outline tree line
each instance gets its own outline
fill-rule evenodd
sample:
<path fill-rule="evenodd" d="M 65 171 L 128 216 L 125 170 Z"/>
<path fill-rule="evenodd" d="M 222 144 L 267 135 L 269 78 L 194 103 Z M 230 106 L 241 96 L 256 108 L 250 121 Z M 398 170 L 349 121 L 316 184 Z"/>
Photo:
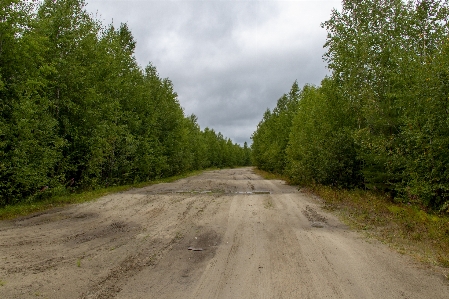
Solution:
<path fill-rule="evenodd" d="M 229 167 L 250 164 L 250 149 L 246 144 L 243 148 L 210 128 L 200 129 L 195 115 L 186 116 L 177 99 L 171 80 L 159 76 L 156 69 L 151 63 L 143 69 L 137 64 L 134 54 L 136 42 L 126 24 L 104 26 L 87 13 L 84 0 L 57 0 L 31 1 L 7 0 L 0 3 L 0 206 L 26 201 L 31 201 L 72 190 L 139 182 L 179 174 L 183 172 L 210 167 Z"/>
<path fill-rule="evenodd" d="M 301 90 L 295 81 L 289 93 L 281 97 L 273 111 L 267 110 L 252 137 L 252 152 L 255 165 L 266 170 L 284 174 L 293 182 L 301 185 L 318 184 L 330 185 L 342 188 L 364 188 L 388 193 L 395 199 L 437 209 L 449 209 L 449 2 L 433 0 L 406 1 L 396 0 L 351 1 L 343 0 L 341 11 L 333 10 L 330 19 L 321 24 L 327 31 L 325 60 L 332 73 L 317 86 L 306 85 Z"/>

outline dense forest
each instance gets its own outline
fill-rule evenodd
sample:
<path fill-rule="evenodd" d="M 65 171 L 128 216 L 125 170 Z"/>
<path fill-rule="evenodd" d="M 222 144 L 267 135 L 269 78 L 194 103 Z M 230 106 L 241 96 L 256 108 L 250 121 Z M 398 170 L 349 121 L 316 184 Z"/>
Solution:
<path fill-rule="evenodd" d="M 136 43 L 126 24 L 104 26 L 86 12 L 84 0 L 59 0 L 31 1 L 7 0 L 0 3 L 0 206 L 29 201 L 66 192 L 120 184 L 139 182 L 209 167 L 229 167 L 250 164 L 250 149 L 246 144 L 243 148 L 210 128 L 201 130 L 194 115 L 186 116 L 178 101 L 172 82 L 168 79 L 160 78 L 155 67 L 151 63 L 143 69 L 137 64 L 134 54 Z"/>
<path fill-rule="evenodd" d="M 291 181 L 300 185 L 321 184 L 344 188 L 361 188 L 389 193 L 395 200 L 413 203 L 430 208 L 447 210 L 449 205 L 449 1 L 425 0 L 407 2 L 399 0 L 350 1 L 344 0 L 340 11 L 334 9 L 329 20 L 321 24 L 328 32 L 325 47 L 327 51 L 324 57 L 332 74 L 323 79 L 320 86 L 305 85 L 301 90 L 295 81 L 289 93 L 281 97 L 272 111 L 267 110 L 252 137 L 253 161 L 259 168 L 288 176 Z"/>

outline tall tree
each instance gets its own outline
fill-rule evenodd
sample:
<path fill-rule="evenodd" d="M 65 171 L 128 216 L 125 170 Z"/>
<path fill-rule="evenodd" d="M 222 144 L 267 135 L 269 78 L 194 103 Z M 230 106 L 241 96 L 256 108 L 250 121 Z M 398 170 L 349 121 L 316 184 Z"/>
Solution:
<path fill-rule="evenodd" d="M 36 21 L 31 14 L 34 8 L 31 3 L 18 1 L 3 1 L 0 10 L 0 74 L 1 81 L 0 88 L 1 113 L 0 124 L 0 204 L 7 204 L 15 202 L 23 197 L 31 196 L 48 185 L 55 185 L 57 180 L 55 169 L 56 163 L 61 156 L 60 151 L 63 141 L 56 134 L 56 121 L 49 112 L 52 103 L 45 92 L 49 83 L 45 76 L 54 72 L 54 68 L 43 57 L 46 50 L 46 38 L 35 32 Z"/>
<path fill-rule="evenodd" d="M 277 102 L 277 104 L 273 111 L 268 110 L 264 113 L 264 117 L 251 137 L 253 141 L 252 147 L 254 163 L 259 167 L 265 170 L 282 173 L 286 165 L 286 150 L 289 138 L 292 121 L 297 109 L 300 95 L 300 89 L 296 80 L 293 84 L 289 93 L 282 96 Z"/>

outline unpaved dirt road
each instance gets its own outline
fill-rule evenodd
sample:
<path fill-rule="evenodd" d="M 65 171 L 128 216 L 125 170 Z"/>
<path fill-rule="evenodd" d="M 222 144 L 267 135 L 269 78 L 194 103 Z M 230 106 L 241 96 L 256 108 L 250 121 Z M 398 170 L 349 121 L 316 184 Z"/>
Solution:
<path fill-rule="evenodd" d="M 448 280 L 442 276 L 372 240 L 367 240 L 341 223 L 333 216 L 321 210 L 318 199 L 313 199 L 280 181 L 267 181 L 254 174 L 250 167 L 206 172 L 198 176 L 107 196 L 93 202 L 57 209 L 15 220 L 0 222 L 0 298 L 227 298 L 449 298 Z"/>

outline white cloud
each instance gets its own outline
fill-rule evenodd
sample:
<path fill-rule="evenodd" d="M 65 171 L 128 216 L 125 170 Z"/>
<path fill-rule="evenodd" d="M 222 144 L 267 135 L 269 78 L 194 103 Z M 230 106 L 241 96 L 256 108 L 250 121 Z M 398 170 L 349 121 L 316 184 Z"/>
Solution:
<path fill-rule="evenodd" d="M 248 141 L 267 107 L 273 108 L 278 98 L 284 93 L 288 92 L 294 80 L 298 79 L 300 85 L 307 83 L 318 84 L 327 72 L 321 58 L 324 53 L 323 45 L 326 37 L 326 32 L 320 28 L 320 23 L 328 19 L 333 7 L 340 7 L 340 1 L 161 1 L 118 1 L 90 0 L 86 8 L 93 12 L 98 11 L 106 24 L 114 20 L 115 24 L 127 22 L 137 42 L 136 59 L 143 68 L 150 60 L 157 68 L 162 77 L 169 77 L 173 82 L 180 101 L 187 114 L 195 113 L 202 128 L 208 126 L 239 143 Z"/>

